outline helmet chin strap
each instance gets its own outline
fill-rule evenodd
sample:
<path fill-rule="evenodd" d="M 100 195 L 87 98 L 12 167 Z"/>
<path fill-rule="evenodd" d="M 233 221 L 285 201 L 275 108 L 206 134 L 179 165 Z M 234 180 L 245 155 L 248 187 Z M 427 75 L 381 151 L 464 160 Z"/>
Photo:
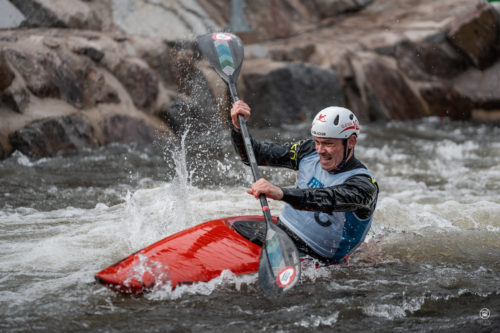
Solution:
<path fill-rule="evenodd" d="M 336 170 L 338 170 L 342 168 L 346 165 L 348 157 L 352 150 L 347 148 L 348 146 L 348 137 L 347 139 L 343 139 L 344 150 L 344 154 L 343 159 L 336 168 Z"/>

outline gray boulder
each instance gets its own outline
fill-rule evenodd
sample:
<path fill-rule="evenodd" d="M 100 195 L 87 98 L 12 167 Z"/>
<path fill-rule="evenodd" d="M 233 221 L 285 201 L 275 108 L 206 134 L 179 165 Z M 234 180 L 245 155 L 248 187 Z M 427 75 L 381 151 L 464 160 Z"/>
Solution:
<path fill-rule="evenodd" d="M 0 29 L 10 29 L 19 27 L 25 20 L 25 16 L 14 6 L 7 0 L 0 0 Z"/>
<path fill-rule="evenodd" d="M 27 156 L 36 157 L 40 157 L 55 156 L 60 150 L 90 148 L 97 147 L 98 143 L 94 136 L 94 130 L 89 120 L 84 116 L 75 114 L 70 116 L 47 118 L 36 121 L 14 132 L 9 138 L 12 146 L 14 150 L 18 150 Z"/>
<path fill-rule="evenodd" d="M 242 82 L 244 86 L 244 99 L 252 107 L 253 113 L 250 123 L 260 127 L 273 126 L 280 127 L 285 124 L 296 124 L 310 119 L 323 108 L 334 105 L 343 105 L 343 99 L 338 76 L 335 71 L 318 67 L 310 64 L 298 63 L 274 63 L 262 64 L 262 60 L 245 65 L 249 68 L 242 72 Z"/>

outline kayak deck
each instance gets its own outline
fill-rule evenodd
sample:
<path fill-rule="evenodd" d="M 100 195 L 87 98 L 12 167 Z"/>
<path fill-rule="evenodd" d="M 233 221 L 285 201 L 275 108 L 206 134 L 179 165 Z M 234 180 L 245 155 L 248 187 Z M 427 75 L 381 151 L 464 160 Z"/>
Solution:
<path fill-rule="evenodd" d="M 263 216 L 250 215 L 224 218 L 208 221 L 165 238 L 145 248 L 134 253 L 114 264 L 95 274 L 95 279 L 100 283 L 116 291 L 133 294 L 140 294 L 153 288 L 169 284 L 173 290 L 179 285 L 210 281 L 220 275 L 224 270 L 228 270 L 237 275 L 256 273 L 259 268 L 259 259 L 263 237 L 265 232 L 265 222 Z"/>

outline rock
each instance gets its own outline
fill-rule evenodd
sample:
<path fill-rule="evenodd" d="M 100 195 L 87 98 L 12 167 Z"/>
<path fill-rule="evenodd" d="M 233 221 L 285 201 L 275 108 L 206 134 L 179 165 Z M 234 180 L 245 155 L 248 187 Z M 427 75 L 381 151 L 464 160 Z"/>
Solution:
<path fill-rule="evenodd" d="M 500 110 L 500 60 L 493 65 L 482 71 L 474 68 L 472 68 L 465 72 L 454 80 L 454 89 L 462 96 L 470 100 L 475 108 L 487 110 Z"/>
<path fill-rule="evenodd" d="M 15 74 L 11 69 L 6 60 L 3 52 L 0 51 L 0 105 L 4 105 L 14 111 L 18 113 L 22 113 L 28 105 L 30 100 L 30 96 L 27 90 L 22 87 L 12 84 L 15 78 Z"/>
<path fill-rule="evenodd" d="M 11 48 L 5 49 L 6 57 L 10 64 L 21 74 L 27 85 L 27 88 L 35 95 L 42 98 L 50 97 L 63 99 L 70 104 L 78 108 L 83 109 L 93 106 L 98 103 L 116 103 L 119 99 L 117 93 L 105 82 L 104 78 L 94 66 L 85 58 L 76 56 L 64 49 L 57 50 L 51 50 L 30 52 Z"/>
<path fill-rule="evenodd" d="M 101 121 L 102 141 L 99 143 L 105 145 L 116 142 L 121 143 L 132 143 L 145 144 L 153 142 L 161 137 L 159 131 L 153 127 L 149 125 L 143 120 L 130 117 L 126 115 L 117 114 L 109 117 Z"/>
<path fill-rule="evenodd" d="M 0 160 L 7 158 L 8 156 L 7 150 L 3 147 L 1 143 L 0 144 Z"/>
<path fill-rule="evenodd" d="M 280 127 L 284 124 L 294 124 L 311 119 L 319 110 L 332 105 L 343 105 L 343 100 L 337 73 L 328 69 L 323 69 L 310 64 L 292 63 L 275 64 L 262 62 L 260 59 L 252 62 L 242 73 L 242 78 L 245 88 L 244 98 L 247 103 L 252 106 L 253 114 L 250 123 L 261 127 L 266 126 L 273 126 Z"/>
<path fill-rule="evenodd" d="M 130 95 L 136 107 L 149 112 L 152 113 L 149 109 L 156 99 L 158 95 L 158 79 L 156 75 L 145 62 L 137 58 L 128 58 L 122 60 L 114 70 L 115 75 L 124 86 Z"/>
<path fill-rule="evenodd" d="M 470 98 L 461 94 L 448 84 L 442 83 L 438 83 L 434 84 L 430 84 L 420 87 L 419 93 L 425 101 L 429 110 L 432 110 L 432 116 L 445 117 L 456 120 L 468 120 L 471 116 L 471 112 L 474 106 Z"/>
<path fill-rule="evenodd" d="M 359 10 L 363 8 L 367 5 L 373 2 L 373 0 L 315 0 L 311 1 L 308 1 L 304 4 L 308 7 L 321 19 L 335 16 L 342 13 L 349 12 L 354 12 Z"/>
<path fill-rule="evenodd" d="M 81 29 L 85 28 L 90 29 L 101 29 L 102 23 L 96 12 L 91 10 L 87 3 L 76 0 L 9 0 L 26 16 L 26 26 L 31 27 L 56 27 Z"/>
<path fill-rule="evenodd" d="M 307 44 L 305 45 L 300 45 L 294 46 L 289 49 L 284 49 L 274 50 L 270 52 L 270 58 L 275 61 L 300 62 L 308 62 L 312 56 L 316 51 L 316 46 L 313 44 Z"/>
<path fill-rule="evenodd" d="M 468 66 L 468 62 L 466 58 L 454 50 L 446 41 L 443 34 L 439 34 L 420 42 L 414 42 L 406 39 L 400 42 L 395 45 L 393 55 L 397 60 L 399 69 L 411 79 L 419 81 L 433 81 L 451 78 L 466 70 Z"/>
<path fill-rule="evenodd" d="M 355 79 L 360 90 L 360 95 L 365 109 L 368 110 L 369 118 L 373 120 L 382 119 L 393 119 L 397 120 L 414 119 L 428 115 L 426 109 L 421 100 L 408 83 L 404 76 L 398 69 L 394 60 L 387 57 L 383 57 L 367 52 L 357 54 L 350 59 L 355 75 Z M 353 109 L 354 114 L 363 113 L 363 110 Z"/>
<path fill-rule="evenodd" d="M 24 15 L 14 6 L 7 0 L 0 0 L 0 29 L 10 29 L 19 27 L 25 19 Z"/>
<path fill-rule="evenodd" d="M 15 77 L 14 73 L 13 72 L 5 60 L 4 51 L 3 53 L 0 49 L 0 93 L 1 93 L 10 86 Z"/>
<path fill-rule="evenodd" d="M 90 45 L 74 45 L 71 49 L 74 53 L 85 56 L 97 63 L 101 61 L 102 60 L 104 56 L 104 52 L 97 47 Z"/>
<path fill-rule="evenodd" d="M 30 102 L 30 94 L 26 89 L 22 88 L 18 90 L 9 88 L 0 94 L 0 105 L 4 105 L 14 111 L 18 113 L 24 113 Z"/>
<path fill-rule="evenodd" d="M 112 6 L 114 24 L 129 34 L 151 37 L 158 37 L 170 40 L 177 39 L 188 39 L 190 36 L 197 35 L 220 29 L 205 12 L 203 8 L 195 0 L 185 1 L 176 1 L 172 0 L 166 1 L 130 0 L 111 0 Z M 227 7 L 227 2 L 223 4 Z"/>
<path fill-rule="evenodd" d="M 500 24 L 497 13 L 488 3 L 484 2 L 477 6 L 476 10 L 470 11 L 459 17 L 452 24 L 448 33 L 448 38 L 451 44 L 468 57 L 473 64 L 479 69 L 483 69 L 490 65 L 495 60 L 498 55 L 500 40 Z"/>
<path fill-rule="evenodd" d="M 18 150 L 24 154 L 33 157 L 44 157 L 55 156 L 59 151 L 69 149 L 80 149 L 97 147 L 98 143 L 93 135 L 94 130 L 89 120 L 81 115 L 73 114 L 75 115 L 53 118 L 48 118 L 33 122 L 18 130 L 9 137 L 12 146 L 14 150 Z"/>
<path fill-rule="evenodd" d="M 212 94 L 204 75 L 200 70 L 196 69 L 193 79 L 187 90 L 188 94 L 184 96 L 178 95 L 172 104 L 164 106 L 159 116 L 167 122 L 172 128 L 174 132 L 178 137 L 182 137 L 186 131 L 189 131 L 189 139 L 192 141 L 204 141 L 209 140 L 223 131 L 223 128 L 219 108 Z"/>

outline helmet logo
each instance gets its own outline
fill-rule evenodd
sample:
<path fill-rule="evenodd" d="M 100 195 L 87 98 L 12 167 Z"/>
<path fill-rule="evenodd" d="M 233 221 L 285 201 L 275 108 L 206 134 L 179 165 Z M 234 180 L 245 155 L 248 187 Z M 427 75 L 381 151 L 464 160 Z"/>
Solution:
<path fill-rule="evenodd" d="M 342 125 L 343 130 L 340 132 L 338 133 L 340 134 L 348 130 L 360 130 L 359 124 L 357 120 L 355 120 L 355 121 L 343 124 Z"/>
<path fill-rule="evenodd" d="M 359 131 L 360 129 L 358 120 L 357 119 L 353 121 L 353 126 L 354 124 L 355 129 Z"/>
<path fill-rule="evenodd" d="M 317 120 L 323 122 L 327 121 L 326 120 L 325 117 L 326 119 L 326 115 L 323 114 L 319 114 Z"/>

